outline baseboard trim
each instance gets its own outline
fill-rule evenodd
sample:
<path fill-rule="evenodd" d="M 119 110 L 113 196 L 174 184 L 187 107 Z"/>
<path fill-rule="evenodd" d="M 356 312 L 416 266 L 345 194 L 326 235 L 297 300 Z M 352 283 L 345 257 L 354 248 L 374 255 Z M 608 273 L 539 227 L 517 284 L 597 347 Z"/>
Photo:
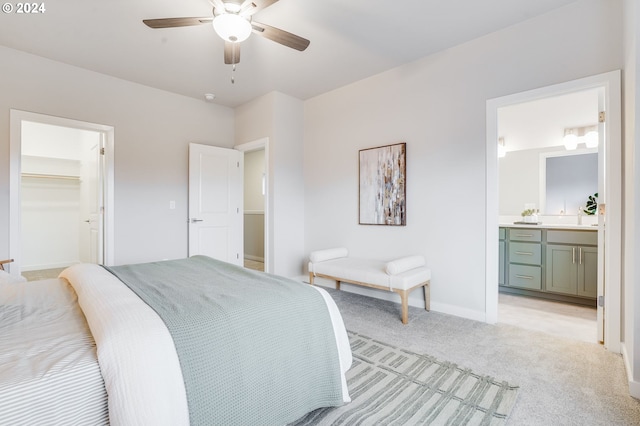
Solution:
<path fill-rule="evenodd" d="M 472 310 L 438 302 L 431 300 L 430 309 L 433 311 L 477 321 L 485 322 L 486 318 L 485 312 L 477 311 Z M 345 291 L 370 297 L 394 302 L 400 304 L 400 297 L 396 292 L 378 290 L 351 284 L 342 282 L 341 285 L 341 291 Z M 424 297 L 421 289 L 417 289 L 409 295 L 408 305 L 424 309 L 425 307 Z M 335 288 L 335 281 L 324 278 L 315 277 L 314 283 L 322 287 Z M 308 276 L 298 279 L 308 283 Z"/>
<path fill-rule="evenodd" d="M 26 272 L 43 270 L 50 269 L 65 268 L 71 265 L 77 264 L 81 262 L 77 261 L 67 261 L 69 262 L 53 263 L 49 264 L 31 265 L 23 265 L 21 269 L 22 272 Z"/>
<path fill-rule="evenodd" d="M 629 385 L 629 392 L 631 396 L 637 399 L 640 399 L 640 382 L 633 380 L 632 371 L 630 362 L 625 343 L 622 343 L 621 347 L 621 351 Z"/>

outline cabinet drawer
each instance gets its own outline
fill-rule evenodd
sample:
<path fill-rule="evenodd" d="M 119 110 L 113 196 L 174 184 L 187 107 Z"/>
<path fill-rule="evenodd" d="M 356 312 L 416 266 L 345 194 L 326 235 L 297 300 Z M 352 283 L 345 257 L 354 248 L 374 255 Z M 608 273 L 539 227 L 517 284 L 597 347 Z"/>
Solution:
<path fill-rule="evenodd" d="M 547 230 L 547 242 L 550 243 L 572 244 L 585 245 L 597 245 L 597 231 L 571 231 L 551 230 Z"/>
<path fill-rule="evenodd" d="M 509 263 L 523 263 L 533 265 L 541 265 L 541 244 L 516 242 L 511 242 L 509 245 Z"/>
<path fill-rule="evenodd" d="M 525 241 L 540 242 L 542 239 L 542 230 L 538 229 L 527 229 L 513 228 L 509 230 L 509 241 Z"/>
<path fill-rule="evenodd" d="M 537 266 L 515 265 L 509 265 L 509 280 L 508 285 L 510 286 L 524 288 L 534 290 L 541 290 L 541 267 Z"/>

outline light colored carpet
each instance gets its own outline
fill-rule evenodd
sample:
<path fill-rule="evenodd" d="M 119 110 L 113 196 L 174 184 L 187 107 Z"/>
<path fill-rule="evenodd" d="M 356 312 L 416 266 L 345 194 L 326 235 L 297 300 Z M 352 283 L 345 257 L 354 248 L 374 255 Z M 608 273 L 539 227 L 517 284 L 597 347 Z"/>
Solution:
<path fill-rule="evenodd" d="M 21 274 L 29 281 L 34 281 L 48 279 L 53 278 L 57 278 L 60 273 L 67 268 L 55 268 L 51 269 L 38 270 L 30 271 L 25 271 Z"/>
<path fill-rule="evenodd" d="M 483 376 L 451 363 L 440 361 L 430 356 L 416 353 L 392 346 L 349 331 L 349 337 L 354 359 L 353 365 L 346 375 L 352 402 L 341 407 L 323 408 L 310 413 L 293 425 L 297 426 L 306 425 L 396 424 L 405 426 L 430 424 L 455 425 L 503 425 L 514 404 L 518 388 L 488 376 Z"/>
<path fill-rule="evenodd" d="M 343 316 L 347 329 L 414 352 L 427 354 L 471 369 L 477 373 L 493 376 L 520 385 L 518 398 L 506 425 L 640 425 L 640 402 L 629 396 L 628 383 L 621 355 L 607 352 L 601 345 L 562 338 L 505 324 L 492 325 L 413 307 L 409 307 L 409 325 L 401 325 L 399 304 L 332 289 L 327 289 L 336 302 Z"/>

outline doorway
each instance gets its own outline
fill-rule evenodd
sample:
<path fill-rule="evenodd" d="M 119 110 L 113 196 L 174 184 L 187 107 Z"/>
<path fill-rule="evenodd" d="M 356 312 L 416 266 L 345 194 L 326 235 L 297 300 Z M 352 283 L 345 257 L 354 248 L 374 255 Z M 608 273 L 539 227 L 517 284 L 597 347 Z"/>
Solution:
<path fill-rule="evenodd" d="M 265 206 L 266 185 L 265 162 L 265 149 L 260 149 L 244 153 L 244 231 L 244 266 L 250 269 L 264 271 L 265 251 L 264 237 L 265 231 Z"/>
<path fill-rule="evenodd" d="M 498 138 L 501 151 L 498 155 L 500 247 L 502 262 L 499 269 L 504 275 L 500 280 L 498 322 L 561 337 L 595 343 L 599 342 L 596 301 L 597 291 L 596 261 L 591 253 L 605 250 L 597 246 L 598 218 L 594 209 L 587 210 L 588 199 L 597 195 L 603 186 L 604 173 L 599 173 L 599 158 L 602 154 L 597 132 L 599 114 L 598 89 L 590 89 L 502 107 L 498 109 Z M 580 267 L 585 259 L 589 260 L 588 277 L 578 289 L 577 276 L 566 275 L 577 263 L 559 264 L 552 268 L 555 259 L 566 254 L 568 246 L 547 244 L 547 234 L 552 241 L 557 236 L 588 239 L 589 245 L 580 248 Z M 536 210 L 537 225 L 514 225 L 523 220 L 521 213 L 527 209 Z M 524 242 L 517 236 L 533 230 L 541 230 L 539 241 Z M 580 137 L 564 137 L 575 130 L 581 128 Z M 522 253 L 531 251 L 527 258 Z M 553 283 L 565 286 L 560 288 Z"/>
<path fill-rule="evenodd" d="M 245 163 L 244 198 L 244 263 L 246 267 L 267 272 L 271 270 L 270 264 L 271 260 L 269 246 L 270 219 L 269 208 L 270 193 L 269 164 L 269 138 L 263 138 L 255 141 L 235 146 L 234 148 L 244 153 Z"/>
<path fill-rule="evenodd" d="M 498 156 L 498 110 L 503 107 L 565 94 L 594 89 L 598 91 L 598 108 L 603 114 L 599 129 L 603 154 L 598 159 L 602 162 L 599 168 L 605 172 L 605 186 L 601 192 L 599 203 L 606 206 L 598 216 L 598 246 L 605 248 L 598 257 L 598 317 L 602 318 L 604 346 L 609 351 L 620 353 L 620 322 L 621 229 L 621 112 L 620 71 L 616 71 L 604 74 L 494 99 L 487 100 L 487 122 L 486 169 L 487 173 L 486 214 L 486 321 L 494 324 L 498 319 L 499 248 L 497 242 L 499 238 Z M 606 218 L 606 234 L 604 231 L 604 222 Z"/>
<path fill-rule="evenodd" d="M 112 265 L 113 257 L 112 245 L 113 225 L 111 212 L 113 207 L 113 127 L 15 110 L 11 110 L 10 147 L 10 256 L 15 260 L 9 272 L 13 275 L 28 275 L 32 280 L 56 276 L 60 269 L 79 262 Z"/>

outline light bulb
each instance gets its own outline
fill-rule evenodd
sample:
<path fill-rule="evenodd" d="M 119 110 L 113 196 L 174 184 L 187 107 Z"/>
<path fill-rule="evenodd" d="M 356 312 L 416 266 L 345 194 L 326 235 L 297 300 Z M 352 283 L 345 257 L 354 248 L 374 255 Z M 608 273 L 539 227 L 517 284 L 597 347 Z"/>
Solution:
<path fill-rule="evenodd" d="M 587 148 L 595 148 L 597 147 L 599 143 L 598 136 L 598 132 L 596 131 L 590 131 L 585 134 L 584 138 L 585 144 Z"/>
<path fill-rule="evenodd" d="M 248 20 L 236 14 L 229 13 L 225 13 L 214 17 L 213 24 L 214 29 L 219 36 L 226 41 L 233 42 L 241 42 L 247 39 L 251 33 L 252 29 L 251 25 Z"/>
<path fill-rule="evenodd" d="M 578 139 L 576 135 L 571 133 L 567 133 L 569 134 L 564 135 L 563 140 L 564 145 L 567 150 L 575 150 L 577 147 L 578 142 L 577 138 Z"/>

